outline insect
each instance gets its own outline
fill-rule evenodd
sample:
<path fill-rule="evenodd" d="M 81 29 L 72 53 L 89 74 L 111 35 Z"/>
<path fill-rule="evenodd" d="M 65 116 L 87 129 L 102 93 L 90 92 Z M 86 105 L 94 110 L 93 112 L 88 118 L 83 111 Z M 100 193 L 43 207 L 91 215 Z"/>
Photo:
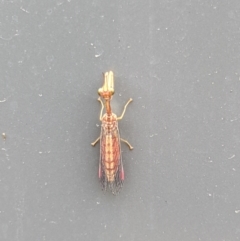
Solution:
<path fill-rule="evenodd" d="M 101 103 L 100 120 L 102 122 L 101 127 L 101 131 L 100 136 L 90 145 L 95 146 L 98 141 L 100 141 L 100 148 L 99 171 L 99 178 L 102 185 L 103 190 L 109 189 L 113 194 L 117 194 L 121 188 L 123 184 L 124 178 L 124 172 L 122 160 L 121 149 L 121 141 L 128 145 L 129 149 L 132 150 L 133 148 L 128 141 L 121 138 L 120 137 L 118 126 L 118 121 L 122 119 L 125 113 L 127 107 L 132 100 L 131 97 L 125 105 L 122 113 L 120 117 L 113 113 L 111 109 L 111 105 L 110 101 L 114 93 L 114 76 L 112 71 L 108 71 L 110 72 L 103 73 L 104 77 L 104 83 L 102 88 L 99 88 L 98 92 L 99 96 L 98 101 Z M 105 106 L 106 113 L 104 114 L 102 113 Z M 105 102 L 103 104 L 102 98 Z"/>

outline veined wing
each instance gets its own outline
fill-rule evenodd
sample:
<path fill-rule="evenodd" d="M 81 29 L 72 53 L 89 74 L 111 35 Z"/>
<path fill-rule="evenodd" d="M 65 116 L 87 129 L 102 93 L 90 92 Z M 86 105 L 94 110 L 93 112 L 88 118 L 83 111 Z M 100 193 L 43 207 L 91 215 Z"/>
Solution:
<path fill-rule="evenodd" d="M 108 130 L 106 131 L 102 126 L 101 130 L 100 141 L 100 149 L 99 172 L 99 178 L 104 190 L 108 188 L 110 189 L 113 194 L 117 194 L 121 188 L 123 184 L 124 178 L 124 171 L 122 161 L 120 138 L 119 131 L 117 127 L 112 130 Z"/>

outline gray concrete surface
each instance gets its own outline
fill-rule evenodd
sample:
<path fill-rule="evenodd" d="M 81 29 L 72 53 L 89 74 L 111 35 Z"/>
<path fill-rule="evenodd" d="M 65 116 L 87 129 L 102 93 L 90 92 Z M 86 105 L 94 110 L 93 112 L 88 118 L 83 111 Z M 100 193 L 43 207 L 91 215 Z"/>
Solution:
<path fill-rule="evenodd" d="M 230 1 L 188 0 L 184 1 L 130 0 L 113 1 L 35 0 L 2 0 L 0 6 L 0 131 L 7 135 L 1 139 L 0 180 L 0 241 L 8 241 L 123 240 L 152 240 L 240 240 L 240 235 L 240 110 L 240 2 L 236 0 Z M 117 196 L 102 192 L 97 176 L 98 168 L 99 146 L 92 148 L 90 144 L 99 134 L 100 128 L 98 119 L 100 108 L 97 98 L 97 90 L 102 84 L 102 71 L 114 70 L 115 76 L 115 95 L 113 101 L 113 110 L 119 115 L 130 96 L 134 99 L 120 124 L 121 134 L 133 144 L 134 150 L 130 152 L 124 144 L 122 148 L 126 179 L 121 193 Z"/>

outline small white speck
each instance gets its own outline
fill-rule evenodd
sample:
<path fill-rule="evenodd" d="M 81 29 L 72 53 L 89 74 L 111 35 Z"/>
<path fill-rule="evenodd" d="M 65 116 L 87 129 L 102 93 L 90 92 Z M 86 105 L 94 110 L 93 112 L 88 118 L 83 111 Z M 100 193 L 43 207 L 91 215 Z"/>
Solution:
<path fill-rule="evenodd" d="M 240 210 L 235 210 L 236 215 L 237 214 L 240 213 Z"/>
<path fill-rule="evenodd" d="M 233 122 L 239 119 L 237 118 L 233 118 L 235 119 L 231 119 L 230 122 Z"/>
<path fill-rule="evenodd" d="M 42 94 L 38 94 L 40 98 L 41 96 L 42 98 Z"/>
<path fill-rule="evenodd" d="M 63 4 L 63 2 L 57 2 L 58 7 L 59 6 Z"/>
<path fill-rule="evenodd" d="M 47 184 L 47 182 L 45 182 L 45 187 Z"/>
<path fill-rule="evenodd" d="M 0 103 L 2 103 L 6 101 L 6 98 L 2 99 L 4 100 L 0 100 Z"/>
<path fill-rule="evenodd" d="M 42 151 L 39 151 L 39 154 L 42 154 Z"/>
<path fill-rule="evenodd" d="M 20 7 L 21 10 L 27 13 L 29 13 L 29 11 L 28 11 L 22 7 Z"/>
<path fill-rule="evenodd" d="M 209 158 L 208 156 L 209 162 L 213 162 L 210 156 Z"/>
<path fill-rule="evenodd" d="M 209 193 L 208 196 L 212 197 L 211 196 L 213 195 Z"/>

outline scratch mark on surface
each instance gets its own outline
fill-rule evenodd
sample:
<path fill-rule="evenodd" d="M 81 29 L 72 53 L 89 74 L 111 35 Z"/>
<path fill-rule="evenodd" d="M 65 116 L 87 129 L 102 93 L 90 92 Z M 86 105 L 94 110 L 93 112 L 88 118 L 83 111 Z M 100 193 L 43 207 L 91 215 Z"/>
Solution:
<path fill-rule="evenodd" d="M 17 223 L 16 236 L 16 240 L 22 240 L 23 234 L 23 218 L 25 211 L 24 212 L 25 207 L 24 209 L 25 204 L 25 200 L 24 195 L 25 197 L 25 193 L 24 191 L 20 194 L 21 196 L 16 206 L 15 211 L 16 209 Z"/>
<path fill-rule="evenodd" d="M 1 35 L 0 38 L 1 39 L 5 41 L 9 41 L 13 38 L 12 37 L 6 38 L 2 37 Z"/>
<path fill-rule="evenodd" d="M 232 159 L 236 156 L 234 155 L 232 155 L 232 156 L 228 158 L 228 160 Z"/>

